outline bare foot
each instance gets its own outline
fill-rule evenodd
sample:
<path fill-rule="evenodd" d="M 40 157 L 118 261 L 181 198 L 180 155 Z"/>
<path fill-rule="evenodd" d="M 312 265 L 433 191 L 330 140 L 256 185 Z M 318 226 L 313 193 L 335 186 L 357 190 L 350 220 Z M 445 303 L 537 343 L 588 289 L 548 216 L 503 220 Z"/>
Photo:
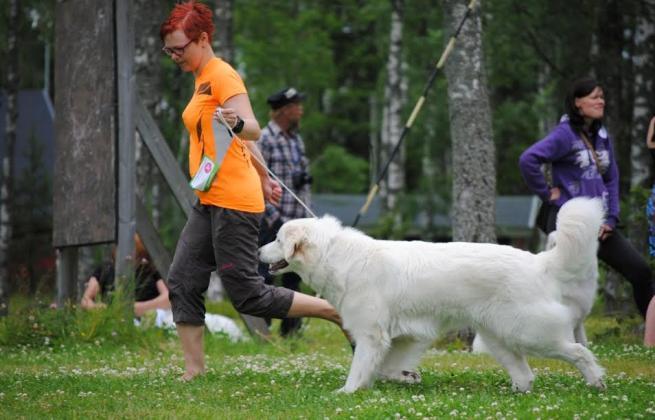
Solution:
<path fill-rule="evenodd" d="M 194 370 L 190 371 L 188 370 L 180 377 L 177 379 L 183 382 L 188 382 L 199 376 L 203 375 L 207 372 L 203 369 L 201 370 Z"/>

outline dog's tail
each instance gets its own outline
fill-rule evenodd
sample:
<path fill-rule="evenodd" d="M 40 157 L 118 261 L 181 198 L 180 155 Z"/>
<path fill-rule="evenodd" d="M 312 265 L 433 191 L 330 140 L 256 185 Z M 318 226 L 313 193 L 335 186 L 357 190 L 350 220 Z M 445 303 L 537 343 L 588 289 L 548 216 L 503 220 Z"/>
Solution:
<path fill-rule="evenodd" d="M 598 249 L 598 235 L 605 218 L 605 213 L 601 199 L 595 198 L 578 197 L 568 201 L 563 205 L 558 213 L 554 238 L 549 238 L 549 242 L 554 239 L 555 244 L 552 252 L 556 254 L 558 260 L 564 262 L 565 268 L 570 264 L 579 265 L 581 261 L 593 261 Z"/>

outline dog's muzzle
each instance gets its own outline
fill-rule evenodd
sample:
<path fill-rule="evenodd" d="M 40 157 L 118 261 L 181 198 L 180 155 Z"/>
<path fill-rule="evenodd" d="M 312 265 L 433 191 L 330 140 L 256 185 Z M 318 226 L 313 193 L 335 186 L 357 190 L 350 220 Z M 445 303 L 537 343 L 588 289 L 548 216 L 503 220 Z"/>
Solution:
<path fill-rule="evenodd" d="M 289 265 L 287 261 L 286 260 L 282 260 L 277 262 L 276 262 L 269 265 L 269 272 L 270 274 L 274 274 L 278 271 L 288 266 Z"/>

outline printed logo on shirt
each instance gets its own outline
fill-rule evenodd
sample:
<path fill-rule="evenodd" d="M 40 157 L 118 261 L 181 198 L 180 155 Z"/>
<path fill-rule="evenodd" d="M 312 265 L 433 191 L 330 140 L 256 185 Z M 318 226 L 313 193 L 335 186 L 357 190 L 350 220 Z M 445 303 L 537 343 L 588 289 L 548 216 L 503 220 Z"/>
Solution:
<path fill-rule="evenodd" d="M 197 94 L 200 95 L 212 95 L 211 84 L 210 82 L 205 82 L 200 85 L 197 90 Z"/>

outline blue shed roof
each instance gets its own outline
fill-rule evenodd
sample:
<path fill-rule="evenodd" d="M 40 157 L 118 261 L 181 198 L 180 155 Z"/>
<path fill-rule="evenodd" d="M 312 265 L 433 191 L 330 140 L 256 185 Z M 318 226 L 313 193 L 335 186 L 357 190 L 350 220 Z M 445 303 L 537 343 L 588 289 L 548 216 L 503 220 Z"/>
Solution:
<path fill-rule="evenodd" d="M 496 200 L 496 227 L 500 229 L 528 231 L 534 229 L 536 216 L 539 206 L 539 200 L 537 196 L 526 195 L 524 196 L 498 196 Z M 352 194 L 314 194 L 312 199 L 314 211 L 318 215 L 330 214 L 341 220 L 344 225 L 351 225 L 366 199 L 366 195 Z M 364 228 L 373 226 L 382 213 L 382 205 L 380 197 L 376 195 L 367 212 L 360 220 L 359 225 Z M 433 225 L 436 227 L 449 229 L 451 225 L 451 219 L 449 214 L 437 214 L 433 215 Z M 417 229 L 427 226 L 427 216 L 425 212 L 418 212 L 414 224 Z"/>
<path fill-rule="evenodd" d="M 54 107 L 46 91 L 42 90 L 21 90 L 18 95 L 17 103 L 18 109 L 18 119 L 16 129 L 17 138 L 15 148 L 15 160 L 14 173 L 20 175 L 28 165 L 28 158 L 30 150 L 30 138 L 33 137 L 36 144 L 42 148 L 43 163 L 47 174 L 51 176 L 54 165 L 54 142 L 55 138 L 54 123 Z M 7 98 L 4 91 L 0 95 L 0 160 L 4 157 L 5 149 Z"/>

